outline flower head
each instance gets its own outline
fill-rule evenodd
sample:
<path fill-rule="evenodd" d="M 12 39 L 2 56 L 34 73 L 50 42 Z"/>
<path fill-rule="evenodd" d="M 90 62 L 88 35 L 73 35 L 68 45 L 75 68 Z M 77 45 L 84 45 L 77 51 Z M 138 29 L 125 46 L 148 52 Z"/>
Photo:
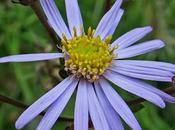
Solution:
<path fill-rule="evenodd" d="M 75 28 L 74 37 L 71 39 L 67 39 L 66 36 L 63 36 L 62 43 L 62 48 L 63 52 L 67 54 L 69 58 L 65 60 L 65 70 L 70 72 L 76 76 L 78 78 L 84 78 L 92 82 L 100 78 L 98 77 L 103 74 L 107 68 L 111 65 L 112 61 L 115 56 L 113 53 L 113 49 L 110 49 L 109 46 L 112 38 L 110 34 L 104 41 L 102 41 L 100 36 L 96 37 L 94 37 L 94 34 L 95 30 L 93 30 L 90 28 L 89 27 L 88 32 L 87 36 L 86 34 L 82 32 L 83 35 L 79 36 L 76 35 L 76 30 Z"/>
<path fill-rule="evenodd" d="M 69 27 L 68 29 L 57 8 L 53 0 L 39 0 L 48 19 L 49 24 L 55 31 L 61 39 L 61 43 L 62 53 L 52 53 L 28 54 L 4 57 L 0 59 L 0 63 L 11 62 L 20 62 L 33 61 L 46 60 L 60 58 L 64 58 L 65 62 L 65 69 L 70 75 L 60 83 L 40 98 L 21 114 L 16 123 L 16 128 L 20 129 L 26 125 L 43 111 L 47 108 L 47 111 L 43 118 L 38 125 L 37 130 L 47 130 L 51 129 L 66 105 L 74 91 L 77 90 L 76 100 L 74 114 L 74 130 L 88 130 L 89 114 L 95 130 L 123 130 L 124 128 L 120 119 L 121 118 L 134 130 L 141 130 L 140 126 L 130 109 L 124 101 L 108 82 L 111 81 L 119 87 L 131 93 L 141 97 L 149 101 L 162 108 L 165 107 L 164 101 L 172 103 L 175 103 L 175 98 L 167 94 L 144 82 L 139 79 L 168 82 L 171 82 L 175 72 L 175 65 L 167 63 L 153 61 L 131 60 L 123 60 L 123 59 L 132 57 L 147 53 L 160 48 L 164 47 L 164 43 L 160 40 L 154 40 L 141 43 L 137 45 L 132 45 L 137 41 L 144 37 L 147 34 L 152 31 L 152 27 L 143 27 L 134 29 L 123 35 L 113 42 L 111 43 L 113 34 L 124 12 L 120 7 L 122 3 L 122 0 L 117 0 L 113 6 L 103 17 L 96 29 L 96 30 L 89 28 L 86 35 L 83 26 L 83 22 L 77 0 L 65 0 L 66 9 Z"/>

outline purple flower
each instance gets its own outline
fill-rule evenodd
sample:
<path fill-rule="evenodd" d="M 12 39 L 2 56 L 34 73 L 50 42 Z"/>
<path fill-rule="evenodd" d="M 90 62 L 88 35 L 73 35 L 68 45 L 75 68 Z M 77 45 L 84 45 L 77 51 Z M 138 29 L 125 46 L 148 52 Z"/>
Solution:
<path fill-rule="evenodd" d="M 156 81 L 171 82 L 175 72 L 175 65 L 167 63 L 152 61 L 130 60 L 123 60 L 123 59 L 132 57 L 147 53 L 160 48 L 164 47 L 164 43 L 160 40 L 153 40 L 135 45 L 132 45 L 153 30 L 151 27 L 143 27 L 134 29 L 121 36 L 110 45 L 112 36 L 124 12 L 120 7 L 122 3 L 122 0 L 117 0 L 113 6 L 103 17 L 96 30 L 89 28 L 87 34 L 84 33 L 83 22 L 77 0 L 65 0 L 66 9 L 69 28 L 68 29 L 53 0 L 39 0 L 48 19 L 49 24 L 55 31 L 61 39 L 61 43 L 62 53 L 51 53 L 29 54 L 19 55 L 0 58 L 0 63 L 13 62 L 18 62 L 37 61 L 64 58 L 65 62 L 65 70 L 71 74 L 60 83 L 40 98 L 21 114 L 16 123 L 16 128 L 21 129 L 22 128 L 31 121 L 43 111 L 47 109 L 46 113 L 38 125 L 37 130 L 47 130 L 51 129 L 65 107 L 74 91 L 77 91 L 74 115 L 74 130 L 88 130 L 89 115 L 96 130 L 125 130 L 120 119 L 121 118 L 134 130 L 141 130 L 140 126 L 130 109 L 124 101 L 112 87 L 108 81 L 111 81 L 119 87 L 129 92 L 147 100 L 162 108 L 165 108 L 165 102 L 175 103 L 175 98 L 142 81 L 143 80 L 151 80 Z"/>

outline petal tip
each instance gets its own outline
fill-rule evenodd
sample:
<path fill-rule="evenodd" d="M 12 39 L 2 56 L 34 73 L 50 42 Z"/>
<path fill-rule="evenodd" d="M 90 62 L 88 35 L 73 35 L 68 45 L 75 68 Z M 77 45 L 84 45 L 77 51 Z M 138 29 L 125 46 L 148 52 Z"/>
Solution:
<path fill-rule="evenodd" d="M 162 108 L 162 109 L 166 107 L 166 105 L 163 101 L 161 104 L 160 102 L 160 106 L 159 104 L 160 108 Z"/>
<path fill-rule="evenodd" d="M 121 8 L 120 7 L 120 12 L 123 14 L 125 10 Z"/>
<path fill-rule="evenodd" d="M 154 42 L 154 45 L 160 48 L 163 48 L 165 45 L 164 41 L 163 41 L 159 39 L 154 39 L 156 40 L 152 40 L 149 42 Z"/>
<path fill-rule="evenodd" d="M 23 128 L 23 127 L 19 121 L 18 119 L 15 124 L 16 129 L 18 129 L 18 130 L 22 128 Z"/>
<path fill-rule="evenodd" d="M 158 106 L 163 109 L 164 107 L 165 109 L 166 105 L 162 98 L 160 98 L 158 102 L 157 104 L 156 102 L 157 106 Z"/>
<path fill-rule="evenodd" d="M 152 26 L 148 26 L 146 27 L 152 30 L 154 28 Z"/>
<path fill-rule="evenodd" d="M 159 39 L 159 40 L 156 41 L 160 44 L 160 47 L 164 47 L 165 45 L 164 41 L 163 41 Z"/>
<path fill-rule="evenodd" d="M 121 5 L 123 2 L 123 0 L 116 0 L 115 5 L 114 3 L 114 7 L 116 5 L 122 6 Z"/>
<path fill-rule="evenodd" d="M 147 26 L 142 28 L 147 32 L 151 32 L 153 29 L 153 27 L 151 26 Z"/>

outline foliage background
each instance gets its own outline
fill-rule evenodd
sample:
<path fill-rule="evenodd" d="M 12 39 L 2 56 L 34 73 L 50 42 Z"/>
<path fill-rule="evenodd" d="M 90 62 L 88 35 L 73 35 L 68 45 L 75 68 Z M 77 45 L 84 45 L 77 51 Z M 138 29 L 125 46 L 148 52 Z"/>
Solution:
<path fill-rule="evenodd" d="M 137 57 L 134 59 L 140 59 L 159 60 L 174 63 L 175 55 L 175 0 L 125 0 L 122 6 L 125 10 L 125 13 L 118 27 L 114 37 L 116 38 L 120 35 L 136 27 L 151 25 L 155 30 L 143 40 L 158 38 L 164 40 L 166 44 L 166 48 L 160 50 L 153 53 Z M 9 0 L 0 0 L 0 57 L 8 55 L 22 53 L 45 52 L 56 51 L 57 49 L 48 35 L 45 29 L 41 24 L 30 7 L 20 5 L 11 3 Z M 49 61 L 45 62 L 23 63 L 16 63 L 0 64 L 0 94 L 6 95 L 22 101 L 28 104 L 30 104 L 45 92 L 49 90 L 61 80 L 63 76 L 59 61 Z M 138 119 L 144 130 L 175 130 L 175 125 L 174 121 L 175 119 L 175 105 L 171 104 L 167 104 L 167 107 L 163 110 L 155 106 L 150 103 L 146 102 L 143 109 L 136 113 Z M 109 0 L 79 0 L 80 6 L 84 20 L 84 24 L 86 28 L 90 25 L 95 28 L 108 6 Z M 5 104 L 0 104 L 0 130 L 15 130 L 14 123 L 17 118 L 22 111 L 21 109 Z M 73 112 L 74 97 L 65 111 L 64 110 L 63 116 L 71 117 Z M 59 8 L 64 18 L 66 19 L 64 3 L 64 0 L 56 0 Z M 54 130 L 63 130 L 66 125 L 71 125 L 65 122 L 59 122 L 54 126 Z M 34 130 L 40 117 L 24 128 L 24 130 Z M 121 90 L 118 90 L 124 99 L 130 99 L 135 97 Z M 154 83 L 155 85 L 162 89 L 170 86 L 172 84 Z M 116 0 L 112 0 L 111 3 L 112 3 Z"/>

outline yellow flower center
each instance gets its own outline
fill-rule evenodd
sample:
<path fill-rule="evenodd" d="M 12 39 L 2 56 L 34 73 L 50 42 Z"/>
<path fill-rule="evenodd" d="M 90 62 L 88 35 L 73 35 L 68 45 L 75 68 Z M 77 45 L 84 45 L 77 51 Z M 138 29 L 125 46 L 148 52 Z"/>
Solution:
<path fill-rule="evenodd" d="M 95 30 L 93 30 L 90 28 L 89 27 L 87 35 L 84 33 L 83 32 L 81 36 L 77 36 L 76 29 L 74 29 L 74 37 L 71 39 L 67 39 L 65 35 L 63 33 L 62 46 L 62 50 L 67 56 L 67 58 L 65 58 L 65 70 L 75 75 L 79 78 L 84 78 L 92 82 L 98 79 L 100 75 L 102 75 L 105 71 L 111 64 L 113 57 L 114 59 L 114 55 L 113 53 L 114 49 L 111 50 L 109 47 L 112 37 L 110 34 L 104 41 L 99 37 L 101 36 L 93 37 Z"/>

